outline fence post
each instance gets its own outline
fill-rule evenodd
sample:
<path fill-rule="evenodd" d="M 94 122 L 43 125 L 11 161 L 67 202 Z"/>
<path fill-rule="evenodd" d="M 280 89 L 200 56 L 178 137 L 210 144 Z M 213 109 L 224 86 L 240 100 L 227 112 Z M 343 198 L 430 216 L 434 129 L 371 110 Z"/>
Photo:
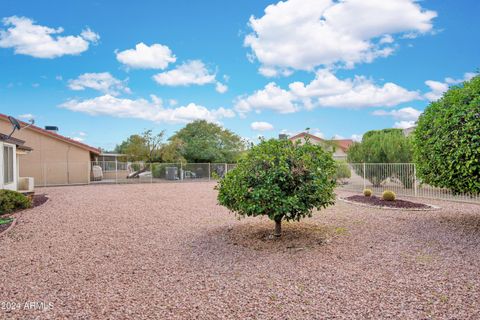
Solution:
<path fill-rule="evenodd" d="M 366 165 L 364 161 L 363 166 L 363 189 L 366 189 Z"/>
<path fill-rule="evenodd" d="M 417 197 L 417 185 L 416 170 L 416 166 L 414 162 L 413 166 L 414 172 L 414 196 Z"/>
<path fill-rule="evenodd" d="M 92 163 L 88 162 L 87 163 L 87 182 L 88 186 L 90 183 L 91 173 L 90 164 Z"/>
<path fill-rule="evenodd" d="M 115 159 L 115 182 L 117 185 L 118 181 L 118 165 L 116 164 L 118 164 L 117 160 L 118 161 L 116 157 Z"/>
<path fill-rule="evenodd" d="M 211 179 L 211 163 L 209 163 L 208 174 L 209 175 L 208 180 L 209 182 Z"/>
<path fill-rule="evenodd" d="M 228 165 L 229 164 L 225 163 L 225 169 L 224 178 L 228 172 Z"/>
<path fill-rule="evenodd" d="M 180 180 L 183 181 L 184 179 L 183 167 L 183 163 L 184 162 L 180 161 Z"/>

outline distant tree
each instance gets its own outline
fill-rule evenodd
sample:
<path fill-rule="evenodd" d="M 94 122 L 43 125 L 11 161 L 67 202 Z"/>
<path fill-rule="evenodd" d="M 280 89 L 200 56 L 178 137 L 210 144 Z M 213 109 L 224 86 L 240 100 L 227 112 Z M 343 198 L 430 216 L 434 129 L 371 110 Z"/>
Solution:
<path fill-rule="evenodd" d="M 137 134 L 132 135 L 115 148 L 115 152 L 127 155 L 126 156 L 127 160 L 132 161 L 138 161 L 153 162 L 160 159 L 160 154 L 159 152 L 163 142 L 164 130 L 155 135 L 152 130 L 145 130 L 141 135 Z"/>
<path fill-rule="evenodd" d="M 423 182 L 433 186 L 447 188 L 456 193 L 465 193 L 480 194 L 480 74 L 473 78 L 459 86 L 453 87 L 446 92 L 441 99 L 431 103 L 420 117 L 418 121 L 418 125 L 414 132 L 415 161 L 417 165 L 417 171 Z"/>
<path fill-rule="evenodd" d="M 208 122 L 204 120 L 198 120 L 188 124 L 169 139 L 171 143 L 176 140 L 180 140 L 184 143 L 181 149 L 181 155 L 189 162 L 201 163 L 202 162 L 236 162 L 241 152 L 245 150 L 245 145 L 243 141 L 240 137 L 229 130 L 223 128 L 216 124 Z"/>
<path fill-rule="evenodd" d="M 184 143 L 181 139 L 177 138 L 171 138 L 168 144 L 163 145 L 161 149 L 160 150 L 160 156 L 162 160 L 162 162 L 169 163 L 173 163 L 186 162 L 186 160 L 183 156 L 184 151 Z"/>
<path fill-rule="evenodd" d="M 219 191 L 218 198 L 219 203 L 237 214 L 244 216 L 258 216 L 265 215 L 275 222 L 275 236 L 281 236 L 281 220 L 292 221 L 298 221 L 303 218 L 311 215 L 314 208 L 321 209 L 333 204 L 335 199 L 334 189 L 336 184 L 335 180 L 336 166 L 331 154 L 320 146 L 312 144 L 308 141 L 304 144 L 294 143 L 289 140 L 270 139 L 252 147 L 239 161 L 236 167 L 227 173 L 225 177 L 219 181 L 217 187 Z"/>
<path fill-rule="evenodd" d="M 413 159 L 413 146 L 411 137 L 406 137 L 401 129 L 385 129 L 383 130 L 375 130 L 369 131 L 364 134 L 360 143 L 355 143 L 348 149 L 347 156 L 348 163 L 410 163 Z M 389 171 L 380 169 L 372 164 L 366 167 L 365 177 L 375 186 L 379 186 L 392 173 L 408 188 L 413 187 L 414 175 L 413 168 L 407 167 L 403 167 L 391 166 Z M 364 174 L 362 166 L 354 166 L 354 170 L 361 176 Z"/>

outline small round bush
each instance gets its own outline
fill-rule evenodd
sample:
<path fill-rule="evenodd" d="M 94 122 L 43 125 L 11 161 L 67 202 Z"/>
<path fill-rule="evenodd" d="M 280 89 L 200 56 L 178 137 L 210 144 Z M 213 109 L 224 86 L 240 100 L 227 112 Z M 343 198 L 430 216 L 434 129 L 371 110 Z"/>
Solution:
<path fill-rule="evenodd" d="M 335 177 L 336 171 L 336 166 L 331 154 L 320 146 L 312 144 L 308 141 L 304 144 L 294 143 L 288 140 L 282 140 L 270 139 L 252 147 L 245 156 L 241 158 L 236 167 L 227 173 L 225 177 L 219 181 L 217 187 L 219 191 L 218 198 L 219 204 L 242 216 L 258 216 L 265 215 L 275 222 L 275 236 L 281 236 L 281 220 L 292 221 L 298 221 L 302 218 L 312 215 L 312 211 L 315 207 L 319 210 L 333 204 L 335 199 L 334 189 L 336 185 Z"/>
<path fill-rule="evenodd" d="M 20 193 L 15 191 L 7 190 L 0 190 L 0 215 L 10 213 L 22 209 L 30 208 L 32 205 L 31 199 Z"/>
<path fill-rule="evenodd" d="M 382 199 L 386 201 L 394 201 L 396 199 L 396 195 L 393 191 L 387 190 L 385 191 L 384 191 L 382 195 Z"/>
<path fill-rule="evenodd" d="M 364 188 L 363 193 L 365 197 L 369 197 L 372 196 L 373 193 L 371 189 L 365 189 Z"/>

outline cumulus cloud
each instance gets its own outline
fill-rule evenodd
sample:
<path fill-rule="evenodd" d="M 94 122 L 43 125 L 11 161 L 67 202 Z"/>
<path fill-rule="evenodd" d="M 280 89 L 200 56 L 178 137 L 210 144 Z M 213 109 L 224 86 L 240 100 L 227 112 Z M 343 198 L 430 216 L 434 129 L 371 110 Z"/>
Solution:
<path fill-rule="evenodd" d="M 35 21 L 26 17 L 13 16 L 2 19 L 3 25 L 8 28 L 5 30 L 0 30 L 0 48 L 13 48 L 15 53 L 32 56 L 38 58 L 56 58 L 65 55 L 77 55 L 87 50 L 92 42 L 94 45 L 101 37 L 89 28 L 82 31 L 80 35 L 76 36 L 61 36 L 60 34 L 64 32 L 63 28 L 52 28 L 35 24 Z"/>
<path fill-rule="evenodd" d="M 437 16 L 436 12 L 424 9 L 414 0 L 348 0 L 342 1 L 320 0 L 288 0 L 269 5 L 265 10 L 265 14 L 259 18 L 252 16 L 249 21 L 252 32 L 245 37 L 244 44 L 251 49 L 250 58 L 255 57 L 261 64 L 260 73 L 269 76 L 279 75 L 275 70 L 293 69 L 298 70 L 311 70 L 318 66 L 326 66 L 338 64 L 351 68 L 355 63 L 370 62 L 379 57 L 385 57 L 391 55 L 395 49 L 393 34 L 413 34 L 417 35 L 431 32 L 433 25 L 432 20 Z"/>
<path fill-rule="evenodd" d="M 399 121 L 394 123 L 394 128 L 405 129 L 415 126 L 415 121 Z"/>
<path fill-rule="evenodd" d="M 19 118 L 23 120 L 30 120 L 35 118 L 35 116 L 33 114 L 29 113 L 25 114 L 22 114 L 18 115 L 18 119 Z"/>
<path fill-rule="evenodd" d="M 223 108 L 213 109 L 207 109 L 206 107 L 192 103 L 187 105 L 174 108 L 167 108 L 163 106 L 163 101 L 155 95 L 151 95 L 150 100 L 144 99 L 129 99 L 116 97 L 108 94 L 91 99 L 81 100 L 72 99 L 59 106 L 73 111 L 86 113 L 90 115 L 106 115 L 121 118 L 134 118 L 146 120 L 173 124 L 180 123 L 187 123 L 196 120 L 203 119 L 212 122 L 217 122 L 223 118 L 230 118 L 236 116 L 232 110 Z"/>
<path fill-rule="evenodd" d="M 246 113 L 253 110 L 259 111 L 263 109 L 269 109 L 281 113 L 289 113 L 297 111 L 302 107 L 306 109 L 311 109 L 317 107 L 359 108 L 370 107 L 389 107 L 414 100 L 421 99 L 421 95 L 415 91 L 410 91 L 396 84 L 389 82 L 382 85 L 378 85 L 372 80 L 361 76 L 357 76 L 353 78 L 341 79 L 337 78 L 334 74 L 327 70 L 319 70 L 316 74 L 315 78 L 310 83 L 306 84 L 302 82 L 294 82 L 289 85 L 289 90 L 282 89 L 275 82 L 270 82 L 264 89 L 256 91 L 251 95 L 238 98 L 235 105 L 235 109 L 241 113 Z"/>
<path fill-rule="evenodd" d="M 216 74 L 210 72 L 202 61 L 198 60 L 192 60 L 184 63 L 172 70 L 156 74 L 152 77 L 156 82 L 162 85 L 173 86 L 203 85 L 215 82 Z"/>
<path fill-rule="evenodd" d="M 266 131 L 270 131 L 274 129 L 274 126 L 271 124 L 267 122 L 252 122 L 250 126 L 252 130 L 256 131 L 260 131 L 262 132 Z"/>
<path fill-rule="evenodd" d="M 117 79 L 107 72 L 101 73 L 86 73 L 81 75 L 76 79 L 71 79 L 68 83 L 68 87 L 73 90 L 79 91 L 88 88 L 99 91 L 103 93 L 112 95 L 116 96 L 122 93 L 131 93 L 131 91 L 126 84 L 126 80 L 122 81 Z"/>
<path fill-rule="evenodd" d="M 425 81 L 425 83 L 430 89 L 430 91 L 424 94 L 425 98 L 431 101 L 435 101 L 441 98 L 448 89 L 450 85 L 458 84 L 471 79 L 476 75 L 476 73 L 466 72 L 463 78 L 459 79 L 455 79 L 450 77 L 445 78 L 443 83 L 439 81 L 429 80 Z"/>
<path fill-rule="evenodd" d="M 227 85 L 220 82 L 216 82 L 216 86 L 215 89 L 217 92 L 222 94 L 228 91 L 228 87 Z"/>
<path fill-rule="evenodd" d="M 373 81 L 362 76 L 356 76 L 352 79 L 348 79 L 342 80 L 338 78 L 328 70 L 319 70 L 316 74 L 315 80 L 306 85 L 301 82 L 294 82 L 289 86 L 292 93 L 299 98 L 306 98 L 307 105 L 326 107 L 344 107 L 353 108 L 370 107 L 393 106 L 410 101 L 420 99 L 419 93 L 414 91 L 410 91 L 396 84 L 389 82 L 382 85 L 377 85 Z"/>
<path fill-rule="evenodd" d="M 421 111 L 411 107 L 406 107 L 396 110 L 392 110 L 388 111 L 384 110 L 377 110 L 372 113 L 373 115 L 380 116 L 390 116 L 398 120 L 412 121 L 416 121 L 421 114 L 423 112 Z"/>
<path fill-rule="evenodd" d="M 266 85 L 264 89 L 256 91 L 256 92 L 249 96 L 240 97 L 235 104 L 235 110 L 242 114 L 244 114 L 253 110 L 259 111 L 264 110 L 272 110 L 281 113 L 291 113 L 297 111 L 297 108 L 293 102 L 294 98 L 292 94 L 288 91 L 280 88 L 273 82 L 271 82 Z"/>
<path fill-rule="evenodd" d="M 133 69 L 164 69 L 171 63 L 175 63 L 176 58 L 168 46 L 156 44 L 149 46 L 143 43 L 138 43 L 135 47 L 135 49 L 129 49 L 122 51 L 116 51 L 116 57 L 119 62 Z"/>

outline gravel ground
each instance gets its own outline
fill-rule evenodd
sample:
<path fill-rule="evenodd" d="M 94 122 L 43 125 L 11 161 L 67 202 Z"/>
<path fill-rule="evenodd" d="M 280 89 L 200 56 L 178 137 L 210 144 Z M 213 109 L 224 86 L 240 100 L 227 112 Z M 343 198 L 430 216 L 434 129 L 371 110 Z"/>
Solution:
<path fill-rule="evenodd" d="M 0 239 L 0 317 L 8 319 L 387 319 L 480 319 L 480 206 L 439 201 L 425 201 L 443 207 L 435 211 L 414 211 L 373 209 L 341 202 L 299 223 L 284 224 L 285 239 L 277 241 L 268 236 L 274 224 L 262 218 L 237 219 L 224 208 L 217 206 L 214 183 L 194 183 L 131 185 L 103 185 L 39 189 L 38 193 L 46 193 L 51 199 L 43 205 L 17 214 L 19 224 Z M 342 191 L 341 196 L 351 195 Z"/>

